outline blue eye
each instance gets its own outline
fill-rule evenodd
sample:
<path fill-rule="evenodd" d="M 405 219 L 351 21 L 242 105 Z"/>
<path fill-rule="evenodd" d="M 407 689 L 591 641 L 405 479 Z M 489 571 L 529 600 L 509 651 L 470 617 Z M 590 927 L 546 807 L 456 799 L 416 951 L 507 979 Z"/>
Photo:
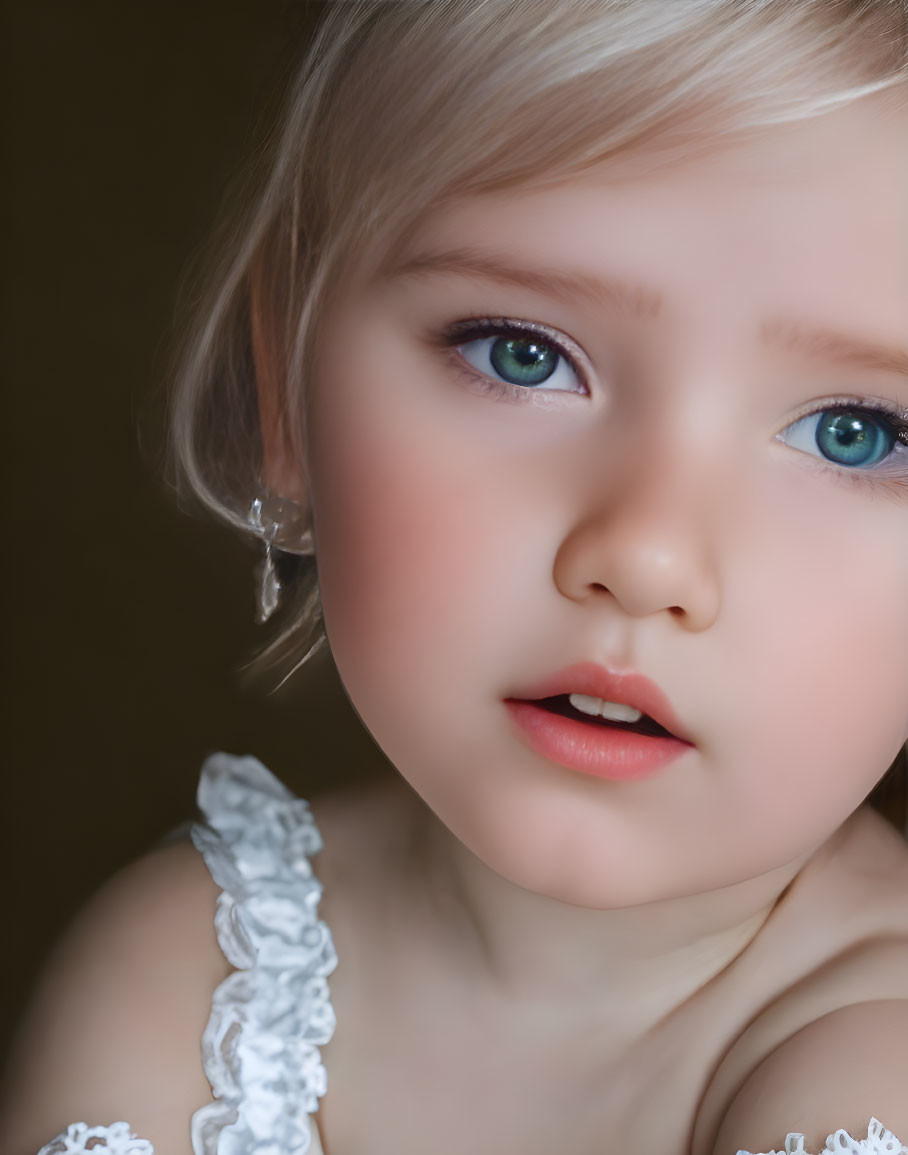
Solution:
<path fill-rule="evenodd" d="M 448 338 L 466 362 L 486 378 L 514 389 L 529 391 L 543 387 L 554 390 L 576 392 L 580 383 L 579 376 L 570 359 L 555 340 L 539 328 L 480 319 L 462 327 L 457 326 Z"/>
<path fill-rule="evenodd" d="M 488 359 L 490 364 L 500 376 L 514 384 L 535 386 L 543 383 L 554 374 L 560 360 L 559 355 L 552 347 L 530 336 L 496 337 L 489 344 Z"/>
<path fill-rule="evenodd" d="M 889 458 L 897 442 L 906 438 L 906 426 L 897 415 L 857 406 L 835 406 L 809 415 L 796 421 L 778 436 L 786 444 L 845 468 L 870 469 Z"/>

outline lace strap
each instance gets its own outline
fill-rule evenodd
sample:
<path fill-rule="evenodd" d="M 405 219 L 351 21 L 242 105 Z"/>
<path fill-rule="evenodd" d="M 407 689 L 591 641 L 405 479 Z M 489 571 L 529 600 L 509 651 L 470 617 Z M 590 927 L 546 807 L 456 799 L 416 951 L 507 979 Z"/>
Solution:
<path fill-rule="evenodd" d="M 338 962 L 329 931 L 315 914 L 322 891 L 308 861 L 323 845 L 307 804 L 293 795 L 256 759 L 217 754 L 204 762 L 198 792 L 198 804 L 207 822 L 190 826 L 191 838 L 221 890 L 214 923 L 222 951 L 236 970 L 214 992 L 211 1015 L 202 1040 L 203 1063 L 215 1100 L 193 1114 L 190 1139 L 196 1155 L 306 1155 L 312 1145 L 311 1119 L 326 1088 L 326 1076 L 318 1048 L 330 1039 L 336 1026 L 326 979 Z M 155 1155 L 151 1142 L 136 1137 L 125 1122 L 90 1127 L 83 1122 L 73 1124 L 40 1150 L 39 1155 Z"/>
<path fill-rule="evenodd" d="M 321 889 L 308 860 L 323 847 L 308 805 L 293 795 L 256 759 L 217 754 L 204 762 L 197 799 L 207 823 L 192 826 L 191 837 L 220 889 L 215 922 L 220 947 L 236 970 L 215 990 L 211 1016 L 202 1039 L 203 1064 L 216 1101 L 197 1110 L 192 1119 L 192 1144 L 196 1155 L 251 1155 L 255 1152 L 305 1155 L 311 1145 L 310 1118 L 327 1086 L 319 1049 L 334 1033 L 335 1021 L 326 979 L 338 962 L 329 930 L 316 916 Z"/>
<path fill-rule="evenodd" d="M 106 1152 L 110 1155 L 154 1155 L 152 1144 L 146 1140 L 136 1138 L 131 1131 L 128 1124 L 124 1122 L 118 1122 L 108 1126 L 88 1126 L 83 1122 L 69 1125 L 66 1130 L 41 1149 L 38 1155 L 90 1155 L 94 1152 L 101 1153 Z"/>
<path fill-rule="evenodd" d="M 876 1119 L 872 1117 L 868 1130 L 867 1138 L 863 1140 L 856 1140 L 843 1130 L 839 1130 L 827 1137 L 826 1145 L 819 1154 L 834 1153 L 838 1155 L 908 1155 L 908 1149 Z M 797 1133 L 789 1133 L 786 1139 L 784 1152 L 763 1153 L 763 1155 L 806 1155 L 804 1135 Z M 741 1150 L 736 1155 L 751 1155 L 751 1153 Z"/>

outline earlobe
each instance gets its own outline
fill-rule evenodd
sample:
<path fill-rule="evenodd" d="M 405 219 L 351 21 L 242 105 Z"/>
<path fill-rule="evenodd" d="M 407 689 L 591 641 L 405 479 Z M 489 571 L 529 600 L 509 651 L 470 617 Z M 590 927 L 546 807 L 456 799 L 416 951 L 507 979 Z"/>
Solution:
<path fill-rule="evenodd" d="M 289 500 L 304 510 L 309 508 L 309 494 L 303 467 L 288 435 L 282 407 L 268 388 L 257 377 L 258 403 L 262 443 L 262 459 L 261 478 L 264 489 L 270 494 Z"/>

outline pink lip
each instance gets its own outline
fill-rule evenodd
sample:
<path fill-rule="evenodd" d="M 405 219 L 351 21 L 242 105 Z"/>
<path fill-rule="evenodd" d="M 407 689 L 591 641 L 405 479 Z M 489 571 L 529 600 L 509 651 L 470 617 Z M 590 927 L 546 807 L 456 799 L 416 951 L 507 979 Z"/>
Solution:
<path fill-rule="evenodd" d="M 559 672 L 504 701 L 511 718 L 531 748 L 551 761 L 593 776 L 615 780 L 639 779 L 651 775 L 692 748 L 684 729 L 661 690 L 646 678 L 635 674 L 615 674 L 593 663 L 581 663 Z M 532 700 L 570 693 L 579 693 L 629 705 L 647 714 L 670 733 L 660 736 L 647 735 L 617 728 L 601 727 L 552 713 Z"/>
<path fill-rule="evenodd" d="M 593 662 L 582 662 L 563 669 L 511 696 L 510 700 L 535 700 L 566 694 L 577 693 L 599 698 L 608 701 L 624 703 L 641 711 L 683 742 L 691 744 L 691 739 L 665 695 L 656 684 L 641 675 L 633 673 L 614 673 Z"/>

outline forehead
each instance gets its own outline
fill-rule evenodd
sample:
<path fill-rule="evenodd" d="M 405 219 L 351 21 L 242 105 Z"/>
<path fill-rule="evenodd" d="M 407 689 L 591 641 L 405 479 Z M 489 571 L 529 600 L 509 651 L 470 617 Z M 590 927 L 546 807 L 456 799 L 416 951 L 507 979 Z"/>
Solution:
<path fill-rule="evenodd" d="M 562 272 L 568 272 L 572 288 L 591 297 L 605 285 L 612 298 L 654 316 L 682 318 L 692 302 L 710 298 L 720 312 L 758 304 L 774 313 L 784 304 L 803 314 L 805 300 L 831 324 L 860 318 L 888 333 L 908 331 L 908 111 L 874 96 L 812 120 L 766 129 L 688 162 L 661 164 L 643 155 L 604 164 L 548 187 L 523 187 L 462 199 L 429 216 L 400 255 L 399 268 L 413 272 L 454 271 L 482 277 L 481 265 L 506 264 L 523 272 L 525 285 L 558 291 Z"/>

